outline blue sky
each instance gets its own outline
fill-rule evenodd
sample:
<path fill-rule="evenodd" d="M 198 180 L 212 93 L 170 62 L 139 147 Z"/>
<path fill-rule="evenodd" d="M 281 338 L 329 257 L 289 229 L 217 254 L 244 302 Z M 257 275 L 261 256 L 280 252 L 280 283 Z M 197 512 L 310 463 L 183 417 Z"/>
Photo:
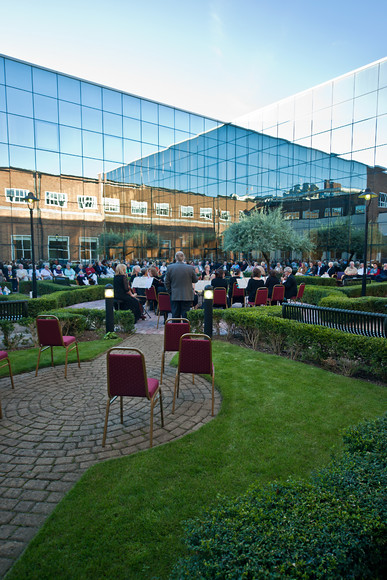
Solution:
<path fill-rule="evenodd" d="M 0 0 L 2 20 L 0 47 L 1 53 L 192 111 L 227 121 L 379 59 L 387 55 L 385 26 L 386 0 L 370 0 L 364 3 L 357 0 L 326 0 L 319 2 L 312 0 L 263 0 L 101 0 Z"/>

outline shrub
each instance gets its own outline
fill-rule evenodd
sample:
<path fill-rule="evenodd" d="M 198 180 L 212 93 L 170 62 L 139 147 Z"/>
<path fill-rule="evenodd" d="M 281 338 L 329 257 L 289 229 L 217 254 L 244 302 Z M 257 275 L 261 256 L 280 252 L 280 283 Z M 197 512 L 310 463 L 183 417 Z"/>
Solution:
<path fill-rule="evenodd" d="M 337 282 L 335 278 L 327 278 L 316 276 L 296 276 L 297 284 L 304 283 L 308 286 L 324 286 L 337 287 Z"/>
<path fill-rule="evenodd" d="M 385 455 L 387 444 L 386 417 L 349 430 L 344 437 L 344 454 L 312 477 L 310 482 L 289 481 L 284 484 L 254 485 L 241 497 L 231 500 L 221 499 L 219 505 L 185 524 L 185 541 L 190 554 L 176 565 L 171 575 L 171 579 L 258 578 L 382 578 L 386 572 L 383 556 L 386 542 L 386 504 L 384 500 L 387 478 Z"/>
<path fill-rule="evenodd" d="M 336 296 L 341 296 L 341 291 L 337 288 L 328 288 L 313 286 L 306 286 L 304 291 L 303 300 L 305 303 L 313 305 L 319 305 L 321 299 L 331 295 Z"/>
<path fill-rule="evenodd" d="M 115 324 L 119 327 L 121 331 L 128 334 L 134 332 L 135 328 L 135 320 L 133 312 L 129 310 L 114 311 L 114 320 Z"/>
<path fill-rule="evenodd" d="M 345 295 L 340 296 L 334 295 L 330 295 L 320 300 L 319 305 L 325 307 L 343 309 L 359 311 L 377 313 L 387 314 L 387 298 L 382 297 L 368 296 L 356 298 L 349 298 Z"/>
<path fill-rule="evenodd" d="M 373 282 L 367 285 L 367 289 L 366 292 L 368 296 L 372 296 L 387 297 L 387 282 L 376 283 L 378 282 Z M 349 297 L 361 297 L 361 290 L 362 286 L 361 285 L 357 285 L 346 287 L 340 288 L 340 291 Z"/>
<path fill-rule="evenodd" d="M 80 314 L 85 317 L 86 323 L 86 330 L 99 330 L 103 328 L 105 323 L 105 309 L 95 309 L 81 308 L 73 309 L 69 308 L 64 311 L 69 312 L 75 314 Z"/>

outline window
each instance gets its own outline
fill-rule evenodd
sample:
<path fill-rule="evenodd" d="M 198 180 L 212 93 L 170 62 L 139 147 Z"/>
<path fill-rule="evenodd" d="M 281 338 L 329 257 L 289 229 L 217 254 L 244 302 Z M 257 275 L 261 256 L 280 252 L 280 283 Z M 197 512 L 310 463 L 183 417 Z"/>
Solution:
<path fill-rule="evenodd" d="M 170 207 L 168 203 L 155 203 L 154 205 L 155 209 L 155 212 L 157 216 L 169 216 Z"/>
<path fill-rule="evenodd" d="M 212 208 L 200 208 L 200 218 L 206 219 L 208 220 L 212 220 Z"/>
<path fill-rule="evenodd" d="M 355 207 L 355 214 L 364 214 L 365 210 L 365 206 L 363 205 L 358 205 L 356 206 Z"/>
<path fill-rule="evenodd" d="M 67 201 L 68 197 L 66 193 L 61 193 L 46 191 L 45 194 L 45 204 L 48 205 L 63 207 L 67 208 Z"/>
<path fill-rule="evenodd" d="M 324 217 L 339 217 L 343 215 L 343 208 L 341 207 L 337 208 L 325 208 L 324 213 Z"/>
<path fill-rule="evenodd" d="M 25 199 L 30 191 L 27 189 L 20 189 L 8 188 L 6 189 L 5 190 L 6 200 L 12 203 L 25 203 Z"/>
<path fill-rule="evenodd" d="M 48 236 L 48 259 L 56 259 L 69 260 L 69 236 Z"/>
<path fill-rule="evenodd" d="M 292 212 L 288 211 L 290 212 L 284 212 L 283 216 L 285 220 L 293 220 L 301 218 L 299 212 L 294 211 Z"/>
<path fill-rule="evenodd" d="M 221 210 L 220 214 L 220 218 L 221 220 L 230 221 L 231 216 L 230 211 L 222 210 Z"/>
<path fill-rule="evenodd" d="M 97 209 L 97 198 L 94 196 L 92 196 L 78 195 L 78 207 L 81 209 Z"/>
<path fill-rule="evenodd" d="M 113 212 L 118 213 L 120 210 L 120 200 L 115 198 L 103 198 L 103 202 L 104 210 L 107 212 Z"/>
<path fill-rule="evenodd" d="M 379 195 L 379 199 L 378 206 L 381 208 L 387 208 L 387 194 L 382 192 L 380 192 Z"/>
<path fill-rule="evenodd" d="M 189 218 L 194 217 L 194 211 L 193 206 L 180 206 L 181 210 L 181 217 L 184 218 Z"/>
<path fill-rule="evenodd" d="M 91 261 L 98 259 L 98 238 L 94 237 L 79 237 L 79 256 L 80 260 L 88 263 Z"/>
<path fill-rule="evenodd" d="M 32 259 L 31 246 L 31 237 L 23 235 L 15 235 L 11 237 L 12 255 L 12 260 L 28 259 Z"/>
<path fill-rule="evenodd" d="M 308 210 L 303 212 L 303 219 L 318 219 L 319 217 L 319 210 Z"/>
<path fill-rule="evenodd" d="M 131 212 L 132 214 L 143 215 L 147 215 L 147 202 L 140 202 L 133 200 L 131 200 Z"/>

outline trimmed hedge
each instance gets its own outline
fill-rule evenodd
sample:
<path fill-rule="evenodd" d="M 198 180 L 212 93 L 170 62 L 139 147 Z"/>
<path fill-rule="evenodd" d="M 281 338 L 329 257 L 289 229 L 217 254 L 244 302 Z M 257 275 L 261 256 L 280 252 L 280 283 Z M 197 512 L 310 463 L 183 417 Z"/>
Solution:
<path fill-rule="evenodd" d="M 387 297 L 387 282 L 372 282 L 371 284 L 367 284 L 366 291 L 367 296 Z M 349 297 L 361 297 L 361 290 L 362 286 L 361 285 L 356 285 L 347 287 L 343 287 L 339 290 Z"/>
<path fill-rule="evenodd" d="M 96 285 L 82 288 L 62 290 L 39 298 L 29 300 L 28 305 L 28 312 L 29 316 L 34 317 L 50 310 L 63 308 L 74 304 L 98 300 L 103 299 L 104 295 L 104 287 Z"/>
<path fill-rule="evenodd" d="M 321 299 L 318 306 L 342 309 L 360 311 L 366 312 L 387 314 L 387 298 L 382 297 L 368 296 L 356 298 L 348 298 L 346 295 L 342 296 L 330 295 Z"/>
<path fill-rule="evenodd" d="M 321 299 L 326 297 L 332 295 L 340 297 L 342 295 L 340 290 L 336 286 L 335 288 L 331 288 L 319 286 L 306 286 L 304 291 L 303 300 L 306 303 L 318 306 L 321 300 Z"/>
<path fill-rule="evenodd" d="M 387 445 L 387 416 L 345 431 L 343 457 L 332 460 L 328 466 L 315 474 L 309 482 L 288 481 L 284 484 L 275 483 L 264 486 L 253 486 L 243 495 L 235 499 L 221 499 L 220 505 L 204 512 L 200 517 L 185 523 L 185 542 L 190 554 L 178 562 L 169 578 L 174 579 L 300 578 L 308 579 L 347 578 L 381 578 L 386 576 L 385 552 L 387 535 L 387 505 L 385 494 L 387 483 L 386 451 Z"/>
<path fill-rule="evenodd" d="M 304 283 L 307 285 L 320 286 L 328 286 L 336 288 L 337 286 L 337 282 L 335 278 L 325 278 L 317 276 L 296 276 L 297 284 Z"/>

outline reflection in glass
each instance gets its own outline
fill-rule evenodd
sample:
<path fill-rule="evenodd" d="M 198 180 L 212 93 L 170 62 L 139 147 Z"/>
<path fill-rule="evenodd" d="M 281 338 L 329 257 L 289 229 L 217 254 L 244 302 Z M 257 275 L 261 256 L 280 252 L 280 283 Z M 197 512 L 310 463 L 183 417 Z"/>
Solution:
<path fill-rule="evenodd" d="M 354 100 L 354 122 L 355 122 L 373 117 L 376 115 L 377 103 L 377 92 L 373 92 L 359 97 Z"/>
<path fill-rule="evenodd" d="M 132 161 L 141 157 L 141 143 L 137 141 L 135 141 L 124 139 L 124 163 L 129 163 Z"/>
<path fill-rule="evenodd" d="M 377 146 L 386 145 L 387 143 L 387 115 L 378 118 L 377 123 L 377 135 L 376 144 Z M 378 163 L 384 167 L 386 167 L 387 165 L 387 158 L 385 158 L 383 162 L 384 163 Z"/>
<path fill-rule="evenodd" d="M 46 151 L 42 151 L 37 148 L 36 155 L 36 170 L 39 171 L 55 175 L 59 175 L 60 171 L 59 158 L 59 154 Z"/>
<path fill-rule="evenodd" d="M 102 133 L 102 111 L 100 110 L 82 106 L 81 110 L 82 120 L 82 125 L 83 129 L 85 129 Z"/>
<path fill-rule="evenodd" d="M 8 112 L 20 115 L 32 117 L 33 115 L 32 97 L 32 93 L 22 90 L 7 87 L 7 108 Z"/>
<path fill-rule="evenodd" d="M 378 65 L 374 65 L 376 66 L 368 67 L 356 73 L 355 78 L 355 97 L 372 91 L 376 91 L 378 87 Z"/>
<path fill-rule="evenodd" d="M 56 73 L 55 73 L 38 68 L 32 66 L 33 82 L 33 92 L 52 97 L 57 98 L 57 77 Z"/>
<path fill-rule="evenodd" d="M 60 166 L 61 170 L 60 173 L 65 175 L 69 175 L 78 176 L 82 175 L 82 158 L 77 156 L 67 155 L 62 154 L 60 157 Z"/>
<path fill-rule="evenodd" d="M 159 105 L 159 124 L 165 126 L 169 127 L 173 127 L 174 125 L 174 109 L 163 105 Z"/>
<path fill-rule="evenodd" d="M 60 99 L 68 101 L 79 104 L 80 102 L 80 81 L 58 74 L 58 95 Z"/>
<path fill-rule="evenodd" d="M 83 131 L 83 154 L 88 157 L 94 157 L 98 159 L 103 159 L 103 143 L 102 134 L 87 131 Z"/>
<path fill-rule="evenodd" d="M 332 97 L 333 83 L 329 82 L 322 85 L 313 90 L 313 110 L 316 111 L 331 106 L 332 102 Z"/>
<path fill-rule="evenodd" d="M 118 163 L 123 163 L 122 140 L 116 137 L 108 136 L 110 135 L 104 135 L 104 158 L 108 160 L 117 162 Z"/>
<path fill-rule="evenodd" d="M 141 120 L 153 123 L 158 123 L 158 105 L 155 103 L 151 102 L 147 100 L 141 99 Z"/>
<path fill-rule="evenodd" d="M 35 150 L 23 147 L 19 147 L 10 145 L 9 149 L 10 157 L 10 165 L 13 167 L 18 167 L 27 170 L 35 170 Z"/>
<path fill-rule="evenodd" d="M 375 141 L 376 119 L 372 119 L 353 124 L 353 137 L 352 150 L 355 151 L 375 146 Z"/>
<path fill-rule="evenodd" d="M 183 112 L 185 111 L 180 111 L 176 109 L 175 112 L 175 128 L 180 131 L 183 131 L 188 133 L 190 129 L 189 120 L 189 113 Z"/>
<path fill-rule="evenodd" d="M 338 104 L 332 107 L 332 128 L 334 128 L 352 123 L 353 117 L 353 101 L 352 100 Z"/>
<path fill-rule="evenodd" d="M 140 106 L 141 100 L 136 97 L 124 94 L 123 97 L 123 114 L 128 117 L 140 119 Z"/>
<path fill-rule="evenodd" d="M 378 92 L 378 115 L 382 115 L 387 113 L 387 88 L 383 88 L 385 89 L 380 89 Z"/>
<path fill-rule="evenodd" d="M 30 91 L 32 90 L 31 71 L 31 67 L 25 64 L 6 59 L 5 62 L 5 66 L 6 84 L 10 86 Z"/>
<path fill-rule="evenodd" d="M 5 75 L 4 62 L 4 58 L 2 57 L 0 57 L 0 84 L 5 84 Z"/>
<path fill-rule="evenodd" d="M 350 75 L 343 78 L 334 81 L 333 86 L 333 104 L 348 100 L 353 98 L 354 88 L 354 75 Z"/>
<path fill-rule="evenodd" d="M 102 94 L 101 87 L 85 82 L 81 82 L 81 95 L 82 105 L 99 109 L 102 108 Z"/>
<path fill-rule="evenodd" d="M 35 131 L 36 147 L 40 149 L 47 149 L 55 151 L 58 151 L 59 147 L 58 138 L 58 125 L 53 123 L 49 123 L 44 121 L 35 120 Z"/>
<path fill-rule="evenodd" d="M 82 155 L 82 149 L 81 130 L 64 126 L 60 126 L 60 149 L 62 153 L 67 153 L 73 155 Z"/>
<path fill-rule="evenodd" d="M 47 121 L 58 122 L 58 101 L 52 98 L 40 95 L 34 95 L 34 114 L 35 118 Z"/>
<path fill-rule="evenodd" d="M 33 120 L 28 118 L 11 115 L 8 115 L 8 122 L 9 140 L 10 144 L 16 145 L 20 145 L 28 147 L 34 147 L 34 131 Z"/>
<path fill-rule="evenodd" d="M 103 112 L 103 125 L 104 133 L 117 136 L 122 138 L 122 116 L 107 112 Z"/>
<path fill-rule="evenodd" d="M 0 113 L 0 142 L 6 143 L 7 141 L 7 127 L 6 114 L 4 113 Z"/>
<path fill-rule="evenodd" d="M 157 144 L 158 142 L 158 126 L 150 123 L 142 122 L 142 139 L 143 141 L 148 143 Z"/>
<path fill-rule="evenodd" d="M 103 173 L 103 161 L 101 160 L 90 159 L 85 157 L 83 160 L 83 175 L 84 177 L 97 179 L 99 173 Z"/>
<path fill-rule="evenodd" d="M 386 87 L 387 85 L 387 60 L 379 64 L 379 88 Z"/>
<path fill-rule="evenodd" d="M 6 111 L 6 96 L 5 86 L 0 84 L 0 111 Z"/>
<path fill-rule="evenodd" d="M 59 122 L 64 125 L 74 126 L 80 128 L 81 126 L 81 109 L 79 105 L 59 100 Z"/>
<path fill-rule="evenodd" d="M 139 120 L 131 119 L 132 118 L 123 117 L 123 134 L 125 138 L 129 138 L 135 140 L 141 140 L 141 124 Z"/>
<path fill-rule="evenodd" d="M 8 145 L 6 144 L 0 143 L 0 166 L 5 167 L 9 166 L 9 158 Z"/>
<path fill-rule="evenodd" d="M 122 104 L 121 93 L 113 90 L 103 88 L 103 110 L 108 111 L 118 114 L 122 115 Z"/>

